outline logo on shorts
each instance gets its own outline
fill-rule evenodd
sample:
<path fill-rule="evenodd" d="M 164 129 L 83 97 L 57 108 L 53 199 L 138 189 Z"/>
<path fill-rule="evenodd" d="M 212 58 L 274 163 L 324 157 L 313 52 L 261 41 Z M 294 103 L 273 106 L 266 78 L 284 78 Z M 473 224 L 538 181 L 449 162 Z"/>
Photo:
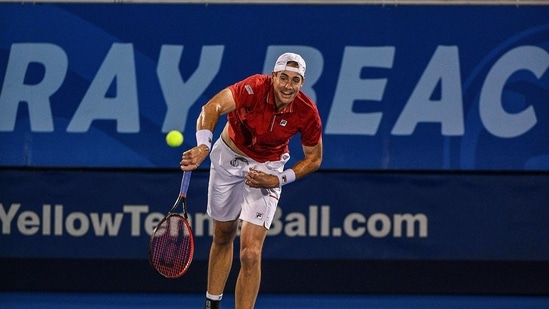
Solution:
<path fill-rule="evenodd" d="M 246 164 L 247 166 L 249 163 L 250 162 L 246 159 L 242 157 L 235 157 L 234 159 L 230 161 L 230 165 L 234 167 L 238 167 L 240 165 L 239 162 L 242 162 Z"/>
<path fill-rule="evenodd" d="M 261 213 L 256 213 L 256 219 L 257 219 L 261 220 L 263 216 L 263 214 Z"/>

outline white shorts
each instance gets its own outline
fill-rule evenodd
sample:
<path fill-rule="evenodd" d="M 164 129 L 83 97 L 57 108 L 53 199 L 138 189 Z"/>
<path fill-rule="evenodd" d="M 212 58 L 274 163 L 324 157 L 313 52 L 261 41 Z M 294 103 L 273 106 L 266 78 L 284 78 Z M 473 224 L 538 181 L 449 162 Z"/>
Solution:
<path fill-rule="evenodd" d="M 281 193 L 281 188 L 266 189 L 254 188 L 245 185 L 245 177 L 251 167 L 272 174 L 280 174 L 284 169 L 284 165 L 289 159 L 289 154 L 284 154 L 282 160 L 260 163 L 250 158 L 237 154 L 229 148 L 220 137 L 213 146 L 210 154 L 211 164 L 208 195 L 207 213 L 214 219 L 218 221 L 232 221 L 238 218 L 251 223 L 269 228 L 272 222 Z"/>

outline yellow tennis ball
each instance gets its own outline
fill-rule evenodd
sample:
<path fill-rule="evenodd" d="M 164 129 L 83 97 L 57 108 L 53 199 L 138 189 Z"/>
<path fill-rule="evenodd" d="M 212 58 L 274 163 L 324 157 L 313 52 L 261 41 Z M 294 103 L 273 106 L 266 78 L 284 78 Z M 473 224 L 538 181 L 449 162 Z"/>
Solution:
<path fill-rule="evenodd" d="M 170 130 L 166 136 L 166 143 L 171 147 L 176 147 L 180 146 L 183 142 L 184 141 L 184 137 L 182 133 L 176 130 Z"/>

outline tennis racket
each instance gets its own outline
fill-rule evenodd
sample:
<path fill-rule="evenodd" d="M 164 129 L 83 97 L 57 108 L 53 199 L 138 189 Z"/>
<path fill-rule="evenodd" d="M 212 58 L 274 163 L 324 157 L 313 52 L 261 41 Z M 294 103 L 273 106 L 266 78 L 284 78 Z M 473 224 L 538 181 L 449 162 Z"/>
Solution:
<path fill-rule="evenodd" d="M 177 278 L 183 275 L 189 268 L 193 258 L 194 252 L 194 240 L 192 230 L 187 220 L 188 216 L 187 213 L 186 196 L 191 176 L 190 170 L 183 173 L 179 195 L 175 203 L 169 212 L 159 223 L 155 228 L 150 238 L 148 251 L 150 264 L 159 274 L 167 278 Z M 183 216 L 174 212 L 181 203 L 183 207 Z"/>

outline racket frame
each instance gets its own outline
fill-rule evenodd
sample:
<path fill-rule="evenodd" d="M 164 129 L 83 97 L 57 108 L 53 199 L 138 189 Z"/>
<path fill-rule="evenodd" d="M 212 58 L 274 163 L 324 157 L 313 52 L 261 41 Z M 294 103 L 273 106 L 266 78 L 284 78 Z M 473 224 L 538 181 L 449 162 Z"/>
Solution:
<path fill-rule="evenodd" d="M 194 238 L 193 231 L 188 221 L 188 213 L 187 209 L 186 196 L 191 176 L 191 172 L 186 170 L 183 174 L 179 194 L 173 206 L 167 214 L 154 228 L 149 240 L 148 253 L 148 258 L 149 262 L 155 271 L 166 278 L 172 279 L 181 277 L 189 268 L 194 256 Z M 189 257 L 183 269 L 175 275 L 171 276 L 163 272 L 156 267 L 153 261 L 153 244 L 156 233 L 161 225 L 166 221 L 170 219 L 175 216 L 178 220 L 182 221 L 189 233 L 190 249 Z M 183 216 L 175 212 L 175 211 L 181 203 L 183 207 Z"/>

